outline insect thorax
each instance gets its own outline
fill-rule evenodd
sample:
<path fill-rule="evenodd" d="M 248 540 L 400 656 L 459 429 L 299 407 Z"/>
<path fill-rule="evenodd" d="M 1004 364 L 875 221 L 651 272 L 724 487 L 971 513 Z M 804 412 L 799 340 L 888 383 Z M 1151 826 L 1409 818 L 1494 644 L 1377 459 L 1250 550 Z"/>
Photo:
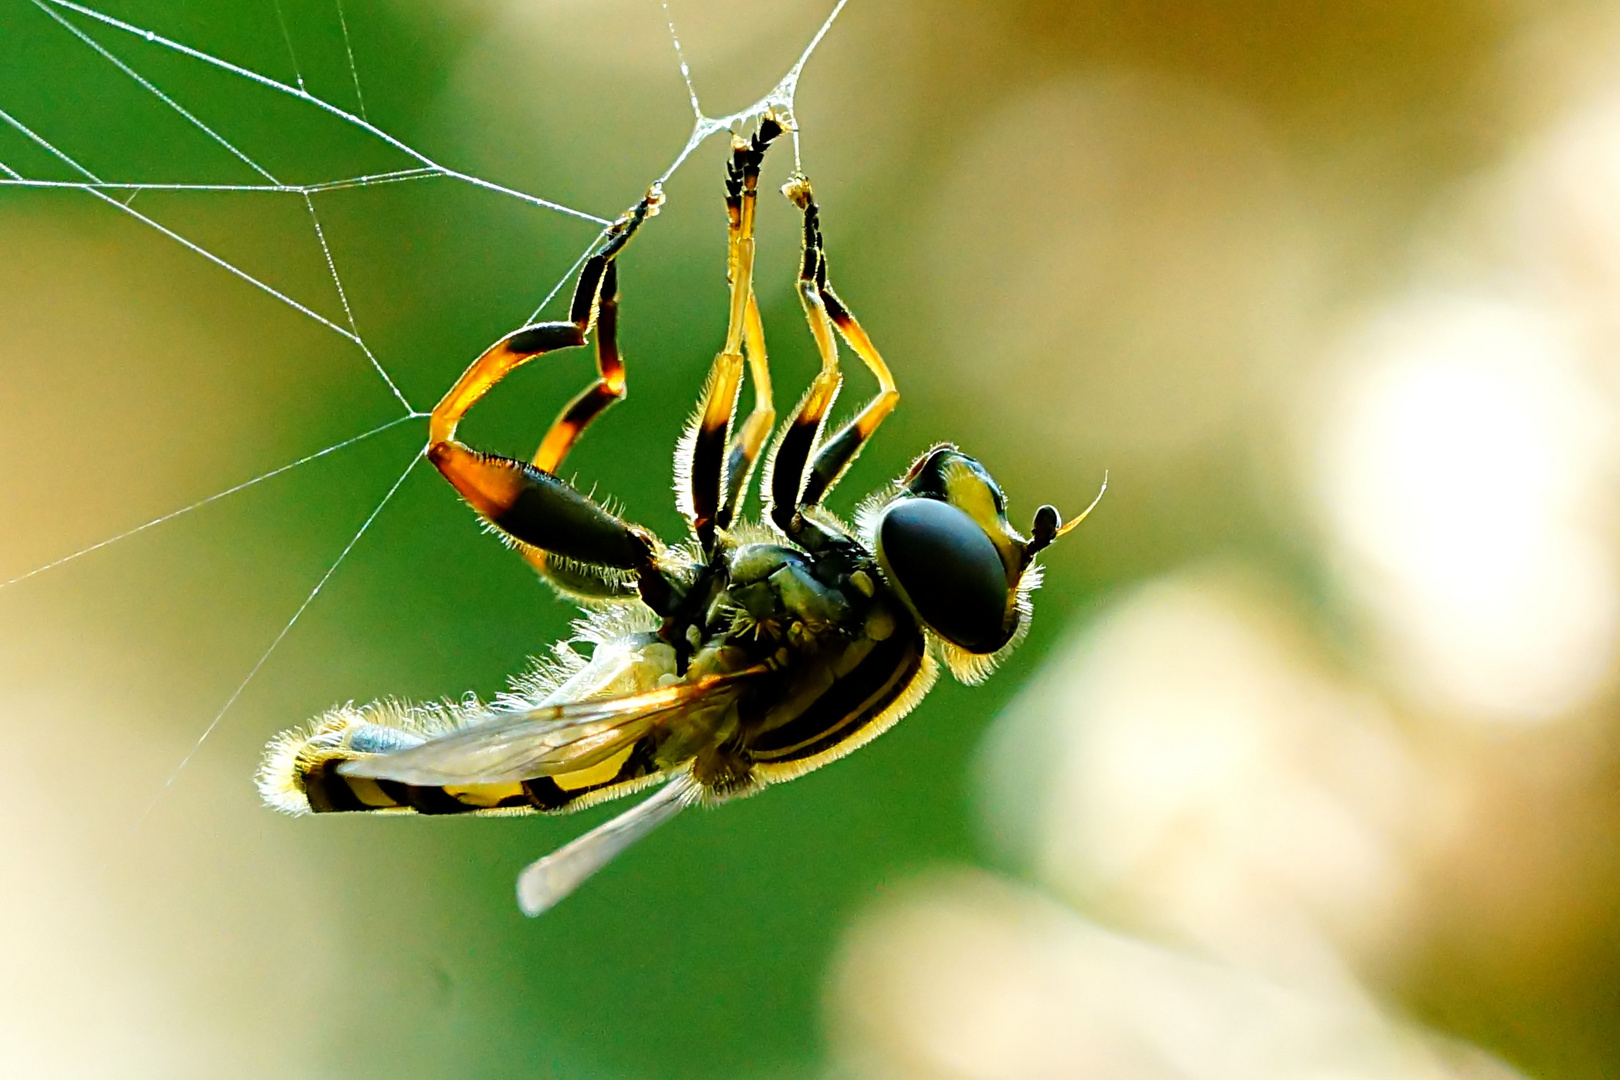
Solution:
<path fill-rule="evenodd" d="M 899 601 L 884 585 L 874 560 L 852 544 L 812 555 L 795 548 L 769 543 L 748 543 L 729 550 L 724 561 L 724 579 L 710 586 L 711 597 L 701 617 L 700 632 L 705 642 L 741 646 L 756 654 L 756 644 L 797 651 L 822 645 L 836 648 L 837 641 L 884 640 L 910 621 Z"/>
<path fill-rule="evenodd" d="M 729 750 L 749 765 L 755 781 L 784 780 L 844 754 L 888 726 L 911 701 L 924 673 L 926 645 L 920 626 L 884 581 L 871 555 L 853 543 L 839 544 L 814 554 L 773 543 L 745 543 L 732 548 L 695 582 L 691 619 L 683 632 L 692 648 L 687 676 L 741 669 L 768 659 L 780 664 L 780 675 L 739 701 Z"/>

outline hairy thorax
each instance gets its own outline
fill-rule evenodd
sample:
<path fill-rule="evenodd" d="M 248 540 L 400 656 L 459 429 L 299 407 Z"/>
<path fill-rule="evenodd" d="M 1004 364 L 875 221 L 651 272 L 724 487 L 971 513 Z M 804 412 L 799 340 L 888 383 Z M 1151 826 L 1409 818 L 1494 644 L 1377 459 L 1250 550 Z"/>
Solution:
<path fill-rule="evenodd" d="M 884 582 L 871 557 L 851 543 L 813 554 L 768 542 L 735 546 L 694 585 L 692 617 L 683 631 L 673 628 L 693 648 L 685 677 L 740 670 L 768 660 L 778 666 L 777 676 L 738 698 L 696 766 L 700 781 L 717 793 L 749 787 L 787 769 L 796 774 L 819 763 L 826 751 L 854 736 L 913 681 L 923 662 L 925 644 L 922 629 Z"/>

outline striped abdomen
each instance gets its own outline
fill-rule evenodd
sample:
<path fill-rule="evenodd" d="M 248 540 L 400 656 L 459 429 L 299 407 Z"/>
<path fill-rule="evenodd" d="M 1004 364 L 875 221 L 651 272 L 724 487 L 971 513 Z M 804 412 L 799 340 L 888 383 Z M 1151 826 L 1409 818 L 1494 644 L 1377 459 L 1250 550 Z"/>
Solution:
<path fill-rule="evenodd" d="M 269 746 L 257 780 L 261 794 L 275 808 L 294 814 L 340 812 L 414 812 L 424 814 L 510 814 L 572 810 L 629 792 L 655 780 L 660 772 L 653 760 L 652 739 L 642 739 L 604 761 L 571 773 L 500 784 L 452 786 L 420 786 L 388 780 L 343 775 L 337 768 L 342 762 L 408 748 L 458 726 L 456 710 L 441 705 L 406 709 L 393 702 L 379 702 L 360 709 L 349 706 L 333 710 L 317 720 L 312 730 L 289 730 Z"/>
<path fill-rule="evenodd" d="M 795 778 L 853 751 L 892 726 L 923 698 L 938 673 L 921 632 L 897 632 L 878 642 L 868 639 L 849 648 L 845 655 L 854 661 L 826 674 L 832 677 L 808 702 L 779 703 L 744 721 L 744 748 L 754 770 L 765 783 Z"/>

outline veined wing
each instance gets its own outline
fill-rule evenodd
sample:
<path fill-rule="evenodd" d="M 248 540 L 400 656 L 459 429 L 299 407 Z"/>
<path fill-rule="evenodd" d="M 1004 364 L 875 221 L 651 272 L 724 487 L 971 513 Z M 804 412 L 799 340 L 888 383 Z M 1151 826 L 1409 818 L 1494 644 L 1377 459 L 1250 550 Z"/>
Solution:
<path fill-rule="evenodd" d="M 689 773 L 683 773 L 668 783 L 651 797 L 531 864 L 520 873 L 517 882 L 517 902 L 527 916 L 538 916 L 552 907 L 629 846 L 675 816 L 698 797 L 700 786 Z"/>
<path fill-rule="evenodd" d="M 348 761 L 338 767 L 341 774 L 427 786 L 451 786 L 509 783 L 588 768 L 613 756 L 677 713 L 709 702 L 736 685 L 769 673 L 771 666 L 760 665 L 737 672 L 704 676 L 691 681 L 616 697 L 543 706 L 516 712 L 490 714 L 489 718 L 406 749 Z"/>

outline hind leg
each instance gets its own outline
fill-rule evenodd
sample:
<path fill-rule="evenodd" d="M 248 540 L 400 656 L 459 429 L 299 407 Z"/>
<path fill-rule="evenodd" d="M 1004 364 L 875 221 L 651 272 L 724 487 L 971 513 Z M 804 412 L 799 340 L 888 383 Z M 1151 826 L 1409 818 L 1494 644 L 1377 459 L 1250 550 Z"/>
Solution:
<path fill-rule="evenodd" d="M 554 474 L 587 425 L 625 393 L 624 367 L 618 351 L 616 333 L 618 299 L 615 258 L 641 223 L 657 210 L 663 196 L 655 189 L 611 227 L 607 245 L 586 263 L 575 290 L 569 321 L 530 325 L 508 335 L 476 359 L 430 414 L 428 457 L 468 504 L 515 545 L 533 565 L 564 587 L 606 596 L 628 592 L 627 579 L 634 578 L 644 598 L 654 604 L 668 589 L 653 563 L 659 544 L 648 530 L 619 518 Z M 544 437 L 532 463 L 476 450 L 456 439 L 456 427 L 469 409 L 514 369 L 553 350 L 583 345 L 595 326 L 598 379 L 564 408 Z"/>

